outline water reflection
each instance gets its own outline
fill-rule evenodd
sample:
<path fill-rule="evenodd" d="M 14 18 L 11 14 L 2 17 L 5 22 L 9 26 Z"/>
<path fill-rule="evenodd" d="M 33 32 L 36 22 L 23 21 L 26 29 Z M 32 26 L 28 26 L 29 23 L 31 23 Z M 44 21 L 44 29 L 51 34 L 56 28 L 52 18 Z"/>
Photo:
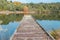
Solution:
<path fill-rule="evenodd" d="M 6 32 L 8 29 L 7 28 L 5 29 L 4 30 L 0 24 L 0 31 L 2 31 Z"/>
<path fill-rule="evenodd" d="M 37 21 L 47 32 L 51 32 L 53 29 L 58 30 L 59 29 L 60 31 L 60 21 L 56 20 L 37 20 Z"/>
<path fill-rule="evenodd" d="M 9 24 L 5 25 L 0 25 L 0 40 L 9 40 L 12 35 L 17 27 L 18 27 L 19 23 L 20 22 L 9 22 Z"/>
<path fill-rule="evenodd" d="M 0 15 L 0 24 L 8 24 L 9 22 L 20 21 L 22 19 L 23 15 L 24 14 L 10 14 L 8 15 Z"/>
<path fill-rule="evenodd" d="M 12 35 L 13 34 L 15 30 L 18 26 L 20 23 L 19 21 L 21 20 L 23 16 L 21 15 L 14 14 L 12 15 L 2 15 L 4 16 L 0 15 L 0 40 L 9 40 Z M 60 21 L 56 21 L 52 20 L 53 21 L 49 20 L 37 20 L 38 23 L 48 32 L 49 32 L 53 29 L 52 28 L 56 29 L 60 29 Z M 2 21 L 1 22 L 1 20 L 2 20 Z"/>

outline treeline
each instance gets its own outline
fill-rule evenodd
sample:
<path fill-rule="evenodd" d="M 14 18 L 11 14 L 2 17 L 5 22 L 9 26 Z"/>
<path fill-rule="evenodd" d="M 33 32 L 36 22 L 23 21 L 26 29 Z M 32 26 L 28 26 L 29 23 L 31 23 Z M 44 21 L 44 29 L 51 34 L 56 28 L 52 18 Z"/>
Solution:
<path fill-rule="evenodd" d="M 23 7 L 23 5 L 19 2 L 15 2 L 4 0 L 0 0 L 0 11 L 7 11 L 5 10 L 12 11 L 22 11 Z"/>
<path fill-rule="evenodd" d="M 49 12 L 54 11 L 60 11 L 60 3 L 29 3 L 23 4 L 25 3 L 17 2 L 15 0 L 15 2 L 4 0 L 0 0 L 0 11 L 3 10 L 16 11 L 22 11 L 25 4 L 26 5 L 27 5 L 29 9 L 29 10 L 33 11 L 37 11 L 39 13 L 41 11 L 46 11 L 48 12 L 51 11 Z"/>
<path fill-rule="evenodd" d="M 60 20 L 60 3 L 36 3 L 38 4 L 34 3 L 29 3 L 23 4 L 25 3 L 17 2 L 15 0 L 15 2 L 4 0 L 0 0 L 0 11 L 7 11 L 5 10 L 12 11 L 23 11 L 23 7 L 26 5 L 29 9 L 29 11 L 35 11 L 35 14 L 32 15 L 37 19 L 42 19 L 42 20 L 46 19 L 49 20 L 47 19 L 52 20 Z"/>
<path fill-rule="evenodd" d="M 35 3 L 31 3 L 27 4 L 31 9 L 36 10 L 42 10 L 40 11 L 44 10 L 48 10 L 46 11 L 50 10 L 53 11 L 51 10 L 56 10 L 54 11 L 59 10 L 60 10 L 60 3 L 41 3 L 33 4 Z"/>
<path fill-rule="evenodd" d="M 36 11 L 38 13 L 46 13 L 44 14 L 49 13 L 60 13 L 60 3 L 37 3 L 39 4 L 29 3 L 31 4 L 27 4 L 30 10 Z"/>
<path fill-rule="evenodd" d="M 60 20 L 60 3 L 37 3 L 39 4 L 29 3 L 31 4 L 27 4 L 30 10 L 35 11 L 37 13 L 33 14 L 33 17 L 37 18 L 35 19 L 46 20 Z"/>

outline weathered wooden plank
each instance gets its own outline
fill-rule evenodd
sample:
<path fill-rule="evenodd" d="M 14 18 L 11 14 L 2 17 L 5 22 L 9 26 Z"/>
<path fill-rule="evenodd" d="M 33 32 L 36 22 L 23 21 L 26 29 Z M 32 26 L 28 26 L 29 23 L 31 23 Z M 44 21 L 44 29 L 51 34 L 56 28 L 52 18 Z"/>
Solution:
<path fill-rule="evenodd" d="M 31 15 L 24 15 L 23 19 L 21 21 L 20 25 L 17 29 L 13 36 L 12 36 L 11 40 L 53 40 L 46 32 L 40 25 L 38 25 Z"/>

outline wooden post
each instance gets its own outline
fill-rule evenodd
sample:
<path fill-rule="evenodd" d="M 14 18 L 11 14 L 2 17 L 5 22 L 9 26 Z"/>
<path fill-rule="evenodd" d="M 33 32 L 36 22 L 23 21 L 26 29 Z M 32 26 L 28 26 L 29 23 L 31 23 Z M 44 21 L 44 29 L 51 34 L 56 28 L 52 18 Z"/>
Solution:
<path fill-rule="evenodd" d="M 28 7 L 26 6 L 24 6 L 24 15 L 28 15 Z"/>

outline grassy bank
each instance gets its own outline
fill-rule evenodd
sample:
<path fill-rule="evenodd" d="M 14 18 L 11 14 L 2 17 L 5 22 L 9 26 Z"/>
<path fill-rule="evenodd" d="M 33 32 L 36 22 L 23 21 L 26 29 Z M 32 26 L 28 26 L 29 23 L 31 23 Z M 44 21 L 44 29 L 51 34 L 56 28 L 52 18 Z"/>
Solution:
<path fill-rule="evenodd" d="M 50 34 L 57 40 L 60 40 L 60 29 L 58 30 L 59 29 L 55 30 L 53 28 L 53 32 L 52 30 Z"/>

